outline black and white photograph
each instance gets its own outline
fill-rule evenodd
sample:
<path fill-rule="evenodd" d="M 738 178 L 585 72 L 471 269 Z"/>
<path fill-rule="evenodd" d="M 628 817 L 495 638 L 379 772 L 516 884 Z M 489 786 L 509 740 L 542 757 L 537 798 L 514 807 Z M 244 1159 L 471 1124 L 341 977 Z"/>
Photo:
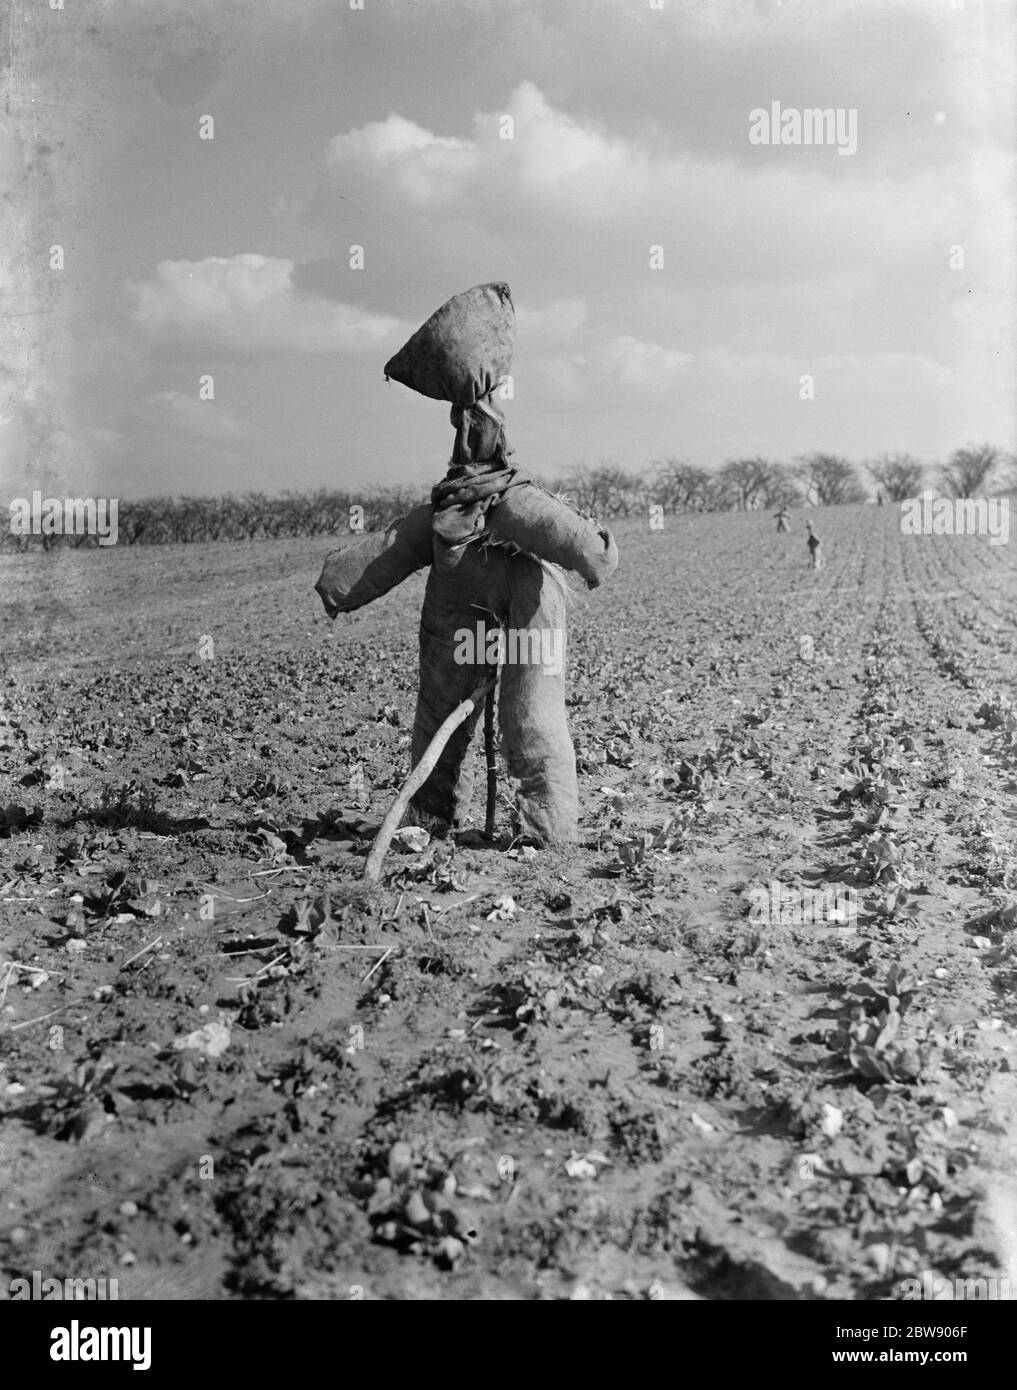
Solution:
<path fill-rule="evenodd" d="M 709 1326 L 759 1375 L 774 1303 L 815 1331 L 807 1365 L 979 1363 L 997 1304 L 1017 1297 L 1017 18 L 1007 0 L 11 0 L 0 20 L 0 1273 L 10 1332 L 39 1305 L 35 1364 L 113 1362 L 158 1374 L 189 1355 L 190 1304 L 645 1301 L 735 1305 L 730 1326 L 690 1307 L 654 1324 L 691 1340 Z M 243 1316 L 204 1368 L 259 1367 L 258 1334 L 290 1322 Z"/>

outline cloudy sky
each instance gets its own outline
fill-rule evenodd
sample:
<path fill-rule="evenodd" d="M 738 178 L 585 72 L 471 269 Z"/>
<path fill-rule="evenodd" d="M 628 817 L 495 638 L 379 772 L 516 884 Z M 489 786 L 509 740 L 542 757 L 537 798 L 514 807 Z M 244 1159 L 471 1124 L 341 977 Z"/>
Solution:
<path fill-rule="evenodd" d="M 16 0 L 13 21 L 21 52 L 0 151 L 29 214 L 20 224 L 30 270 L 10 263 L 0 283 L 8 326 L 0 447 L 10 483 L 120 496 L 433 480 L 444 468 L 452 438 L 445 407 L 383 380 L 383 364 L 408 334 L 450 294 L 492 278 L 510 282 L 519 318 L 514 400 L 506 405 L 518 462 L 546 475 L 609 459 L 635 469 L 664 454 L 711 466 L 746 453 L 784 460 L 815 448 L 863 458 L 904 449 L 932 462 L 968 440 L 1017 447 L 1014 287 L 1017 14 L 1007 2 L 941 0 L 373 0 L 201 0 L 69 0 L 63 12 Z M 773 104 L 856 111 L 857 147 L 752 144 L 751 111 Z M 53 244 L 65 247 L 62 271 L 45 262 Z M 814 399 L 801 399 L 804 375 L 814 378 Z M 209 374 L 215 398 L 202 400 L 199 384 Z"/>

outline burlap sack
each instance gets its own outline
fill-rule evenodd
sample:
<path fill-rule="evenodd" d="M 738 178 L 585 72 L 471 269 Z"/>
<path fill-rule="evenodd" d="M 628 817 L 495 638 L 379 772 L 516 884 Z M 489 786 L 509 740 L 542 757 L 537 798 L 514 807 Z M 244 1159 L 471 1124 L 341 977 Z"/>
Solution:
<path fill-rule="evenodd" d="M 387 363 L 384 375 L 426 396 L 468 407 L 495 389 L 510 370 L 515 344 L 515 315 L 509 286 L 503 282 L 492 282 L 461 293 L 439 308 Z"/>
<path fill-rule="evenodd" d="M 358 535 L 327 555 L 316 587 L 329 617 L 361 607 L 386 593 L 415 571 L 431 563 L 433 555 L 431 523 L 432 509 L 429 504 L 420 504 L 386 532 Z"/>
<path fill-rule="evenodd" d="M 618 564 L 617 546 L 610 532 L 596 521 L 582 517 L 566 504 L 533 483 L 510 486 L 488 513 L 488 529 L 494 538 L 509 541 L 529 554 L 579 574 L 589 589 L 596 588 L 613 574 Z"/>

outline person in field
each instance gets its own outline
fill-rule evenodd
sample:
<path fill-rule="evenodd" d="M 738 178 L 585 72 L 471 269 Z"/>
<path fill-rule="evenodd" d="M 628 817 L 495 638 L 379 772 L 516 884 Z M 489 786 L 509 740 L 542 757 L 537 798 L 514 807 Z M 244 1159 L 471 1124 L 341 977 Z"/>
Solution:
<path fill-rule="evenodd" d="M 807 522 L 807 543 L 810 554 L 810 562 L 813 569 L 819 570 L 823 568 L 822 540 L 814 533 L 811 523 Z"/>
<path fill-rule="evenodd" d="M 777 533 L 785 532 L 789 531 L 788 516 L 789 515 L 786 509 L 782 507 L 776 514 L 776 518 L 777 524 L 776 529 Z"/>
<path fill-rule="evenodd" d="M 592 590 L 611 577 L 619 558 L 611 532 L 538 486 L 510 461 L 504 418 L 492 395 L 508 370 L 514 338 L 514 311 L 507 284 L 478 286 L 441 307 L 386 366 L 386 374 L 432 397 L 453 401 L 450 419 L 456 435 L 447 472 L 424 502 L 382 534 L 362 537 L 328 556 L 316 588 L 330 617 L 355 610 L 381 596 L 414 572 L 429 566 L 419 634 L 419 686 L 410 756 L 415 766 L 446 717 L 479 686 L 489 671 L 504 629 L 509 630 L 498 682 L 498 720 L 502 755 L 516 784 L 514 833 L 528 843 L 542 845 L 573 842 L 578 836 L 578 795 L 575 756 L 565 714 L 565 636 L 567 592 L 563 571 L 576 572 Z M 454 731 L 431 774 L 412 799 L 406 820 L 441 834 L 464 823 L 472 798 L 473 776 L 469 751 L 480 710 Z M 553 663 L 541 658 L 553 650 Z"/>

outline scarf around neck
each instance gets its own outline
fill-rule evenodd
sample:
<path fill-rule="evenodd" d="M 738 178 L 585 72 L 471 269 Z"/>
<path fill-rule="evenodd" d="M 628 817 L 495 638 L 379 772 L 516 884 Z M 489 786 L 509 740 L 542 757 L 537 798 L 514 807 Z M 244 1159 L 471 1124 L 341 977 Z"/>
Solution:
<path fill-rule="evenodd" d="M 448 545 L 463 545 L 483 534 L 487 512 L 499 502 L 509 487 L 520 485 L 527 480 L 521 471 L 497 461 L 480 463 L 452 465 L 443 479 L 432 488 L 433 532 Z"/>

